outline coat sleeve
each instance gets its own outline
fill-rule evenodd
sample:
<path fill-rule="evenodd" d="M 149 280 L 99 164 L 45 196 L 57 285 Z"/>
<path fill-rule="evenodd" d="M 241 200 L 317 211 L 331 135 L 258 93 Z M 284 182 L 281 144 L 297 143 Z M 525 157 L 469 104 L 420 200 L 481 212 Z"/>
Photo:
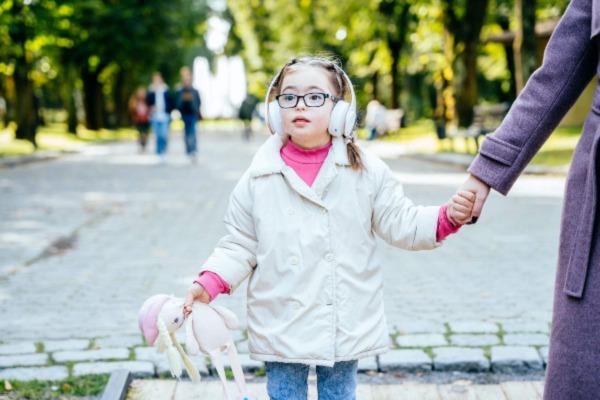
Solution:
<path fill-rule="evenodd" d="M 231 293 L 251 274 L 257 263 L 256 259 L 257 241 L 252 214 L 252 191 L 250 186 L 251 182 L 247 172 L 238 183 L 233 191 L 224 220 L 227 229 L 229 233 L 220 240 L 213 252 L 205 263 L 200 272 L 209 271 L 216 273 L 229 284 Z"/>
<path fill-rule="evenodd" d="M 416 206 L 404 194 L 402 186 L 387 165 L 382 162 L 374 169 L 381 172 L 375 174 L 376 189 L 375 193 L 372 223 L 374 231 L 389 244 L 407 250 L 418 250 L 431 249 L 442 245 L 436 242 L 436 235 L 439 206 L 432 207 Z"/>
<path fill-rule="evenodd" d="M 506 195 L 520 174 L 550 135 L 590 81 L 596 70 L 598 58 L 598 49 L 592 26 L 592 4 L 598 0 L 572 0 L 547 45 L 542 66 L 532 75 L 499 128 L 483 141 L 479 154 L 469 168 L 469 172 L 485 182 L 502 194 Z"/>

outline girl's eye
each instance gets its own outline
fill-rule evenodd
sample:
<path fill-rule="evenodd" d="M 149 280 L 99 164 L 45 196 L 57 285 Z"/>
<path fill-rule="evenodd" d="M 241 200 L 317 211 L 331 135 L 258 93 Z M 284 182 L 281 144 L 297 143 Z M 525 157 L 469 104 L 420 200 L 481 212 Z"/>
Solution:
<path fill-rule="evenodd" d="M 294 100 L 296 96 L 294 95 L 284 95 L 284 100 L 288 101 L 292 101 Z"/>
<path fill-rule="evenodd" d="M 321 97 L 321 95 L 317 94 L 311 94 L 310 96 L 310 100 L 319 100 Z"/>

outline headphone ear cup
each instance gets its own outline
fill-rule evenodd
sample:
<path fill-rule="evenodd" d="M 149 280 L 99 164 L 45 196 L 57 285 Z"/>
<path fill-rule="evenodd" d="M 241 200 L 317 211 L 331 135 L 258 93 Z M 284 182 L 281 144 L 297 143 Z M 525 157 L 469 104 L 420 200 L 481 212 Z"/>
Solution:
<path fill-rule="evenodd" d="M 275 133 L 282 135 L 284 134 L 283 130 L 281 114 L 281 110 L 277 100 L 269 102 L 268 109 L 268 122 L 271 130 Z"/>
<path fill-rule="evenodd" d="M 353 108 L 349 103 L 347 112 L 345 116 L 345 119 L 344 134 L 346 137 L 350 137 L 352 132 L 355 127 L 356 121 L 356 110 L 357 109 Z"/>
<path fill-rule="evenodd" d="M 333 109 L 331 115 L 328 130 L 331 135 L 337 137 L 341 137 L 345 132 L 346 128 L 347 114 L 351 105 L 345 101 L 341 100 L 336 103 Z"/>

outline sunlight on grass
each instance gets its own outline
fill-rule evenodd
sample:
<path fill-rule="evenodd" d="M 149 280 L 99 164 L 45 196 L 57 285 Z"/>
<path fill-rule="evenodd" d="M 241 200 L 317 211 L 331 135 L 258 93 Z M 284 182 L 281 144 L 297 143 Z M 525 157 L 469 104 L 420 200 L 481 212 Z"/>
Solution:
<path fill-rule="evenodd" d="M 38 150 L 73 151 L 88 143 L 97 143 L 128 140 L 135 140 L 137 135 L 135 129 L 131 128 L 124 128 L 116 130 L 110 130 L 104 129 L 96 131 L 92 131 L 88 130 L 83 127 L 79 127 L 77 136 L 67 132 L 66 124 L 56 123 L 46 125 L 40 128 L 36 137 L 38 145 Z M 14 133 L 13 126 L 0 131 L 0 157 L 22 156 L 35 153 L 33 145 L 27 141 L 14 139 Z"/>
<path fill-rule="evenodd" d="M 454 152 L 459 153 L 476 154 L 476 147 L 473 139 L 454 138 L 441 141 L 437 139 L 433 120 L 420 120 L 407 127 L 402 128 L 398 131 L 385 135 L 377 140 L 388 141 L 405 144 L 412 152 L 427 153 Z M 581 127 L 570 127 L 568 128 L 558 128 L 550 137 L 531 162 L 535 164 L 542 164 L 554 166 L 564 166 L 570 163 L 575 147 L 580 137 Z M 366 139 L 369 133 L 364 129 L 359 129 L 359 138 Z"/>

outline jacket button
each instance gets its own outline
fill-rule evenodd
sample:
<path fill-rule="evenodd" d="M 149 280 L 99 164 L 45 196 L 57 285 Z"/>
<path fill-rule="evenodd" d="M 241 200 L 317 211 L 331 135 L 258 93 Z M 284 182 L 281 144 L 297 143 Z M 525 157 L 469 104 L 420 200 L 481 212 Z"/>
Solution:
<path fill-rule="evenodd" d="M 287 208 L 286 212 L 288 215 L 292 215 L 294 213 L 294 209 L 292 207 L 288 207 L 290 208 Z"/>
<path fill-rule="evenodd" d="M 293 265 L 297 265 L 299 262 L 299 260 L 297 256 L 294 256 L 290 257 L 290 263 Z"/>
<path fill-rule="evenodd" d="M 300 305 L 298 301 L 293 301 L 291 304 L 292 309 L 296 310 L 299 309 Z"/>
<path fill-rule="evenodd" d="M 333 259 L 333 255 L 330 253 L 326 253 L 325 258 L 325 259 L 327 262 L 331 262 Z"/>

